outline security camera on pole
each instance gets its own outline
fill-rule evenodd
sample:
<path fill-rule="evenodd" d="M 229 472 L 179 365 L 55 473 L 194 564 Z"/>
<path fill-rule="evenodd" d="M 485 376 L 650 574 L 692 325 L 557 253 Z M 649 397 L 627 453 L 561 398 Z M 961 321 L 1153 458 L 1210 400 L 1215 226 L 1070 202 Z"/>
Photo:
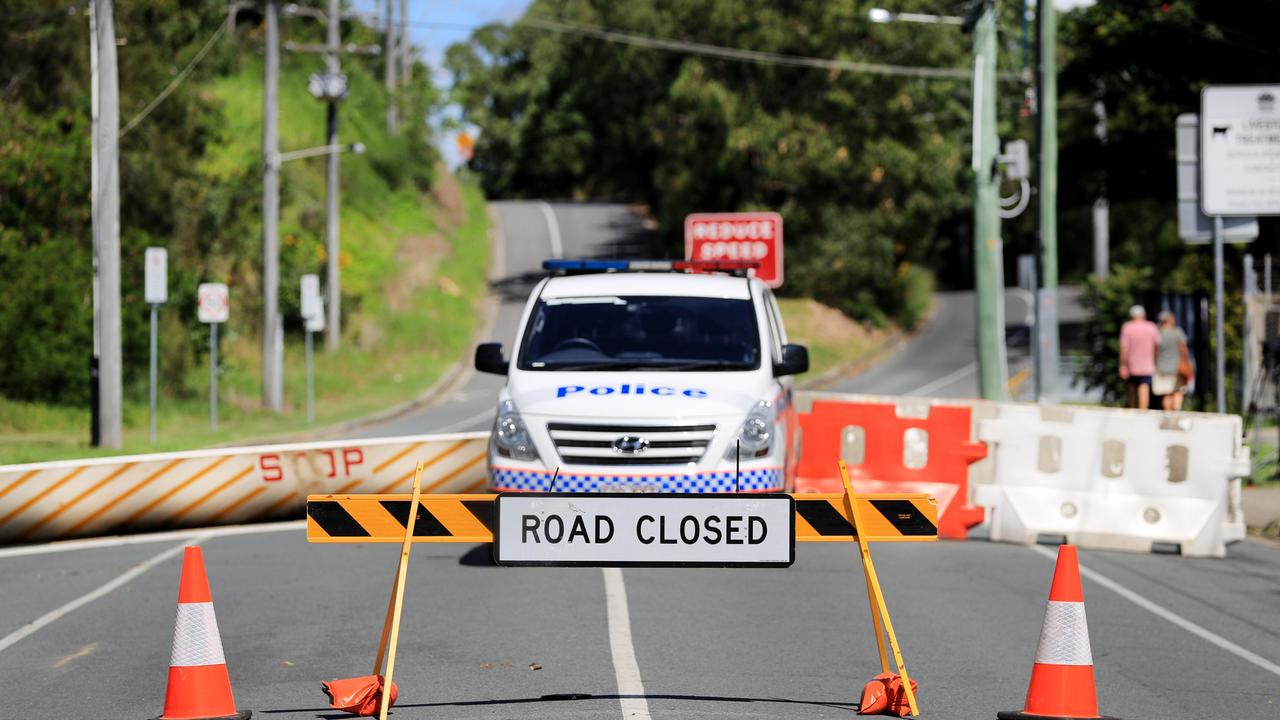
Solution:
<path fill-rule="evenodd" d="M 325 322 L 323 301 L 319 289 L 319 276 L 314 274 L 306 274 L 301 277 L 301 314 L 304 320 L 307 398 L 307 413 L 308 423 L 314 423 L 315 418 L 314 407 L 313 337 L 313 333 L 325 331 Z"/>
<path fill-rule="evenodd" d="M 157 315 L 159 306 L 167 303 L 167 249 L 159 247 L 148 247 L 145 252 L 145 301 L 150 307 L 150 342 L 149 435 L 150 443 L 155 445 L 157 433 Z"/>
<path fill-rule="evenodd" d="M 229 317 L 229 294 L 227 285 L 220 283 L 203 283 L 198 286 L 198 321 L 210 325 L 210 431 L 217 431 L 218 402 L 217 397 L 218 361 L 218 325 L 227 321 Z"/>

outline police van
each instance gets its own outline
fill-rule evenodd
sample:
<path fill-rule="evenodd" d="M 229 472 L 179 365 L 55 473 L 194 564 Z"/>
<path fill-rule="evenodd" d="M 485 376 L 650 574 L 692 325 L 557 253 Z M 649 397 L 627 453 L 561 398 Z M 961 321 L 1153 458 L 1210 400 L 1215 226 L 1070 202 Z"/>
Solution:
<path fill-rule="evenodd" d="M 658 492 L 695 493 L 790 491 L 794 478 L 796 428 L 792 406 L 792 376 L 808 371 L 808 349 L 788 342 L 776 300 L 768 288 L 748 272 L 756 263 L 634 260 L 548 260 L 542 266 L 551 273 L 534 288 L 523 311 L 515 346 L 508 359 L 500 342 L 480 344 L 475 352 L 475 369 L 508 377 L 500 395 L 487 458 L 489 484 L 493 491 Z"/>

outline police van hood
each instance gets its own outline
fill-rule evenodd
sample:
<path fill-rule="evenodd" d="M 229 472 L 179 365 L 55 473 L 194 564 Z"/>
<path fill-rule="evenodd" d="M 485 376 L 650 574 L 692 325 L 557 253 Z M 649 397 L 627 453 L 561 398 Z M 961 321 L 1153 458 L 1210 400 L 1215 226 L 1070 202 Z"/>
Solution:
<path fill-rule="evenodd" d="M 609 373 L 523 372 L 508 385 L 511 398 L 522 415 L 559 418 L 608 419 L 662 419 L 701 418 L 741 416 L 767 395 L 777 383 L 765 373 L 753 372 L 625 372 Z"/>

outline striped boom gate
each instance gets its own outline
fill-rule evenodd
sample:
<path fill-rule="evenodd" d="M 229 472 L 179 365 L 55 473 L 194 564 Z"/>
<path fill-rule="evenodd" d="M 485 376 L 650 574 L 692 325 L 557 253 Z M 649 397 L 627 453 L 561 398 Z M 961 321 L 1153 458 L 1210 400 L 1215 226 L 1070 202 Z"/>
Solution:
<path fill-rule="evenodd" d="M 924 493 L 892 493 L 856 494 L 843 461 L 839 465 L 844 493 L 790 495 L 547 493 L 462 494 L 313 494 L 306 498 L 306 539 L 312 543 L 400 543 L 403 549 L 378 655 L 390 636 L 394 648 L 410 548 L 416 543 L 492 543 L 496 565 L 624 567 L 637 566 L 728 567 L 787 567 L 795 561 L 795 542 L 856 542 L 865 580 L 881 671 L 863 690 L 859 706 L 865 712 L 919 716 L 914 683 L 908 674 L 870 554 L 870 542 L 930 542 L 938 538 L 938 509 L 934 498 Z M 722 555 L 710 554 L 705 545 L 722 545 Z M 759 545 L 758 557 L 751 557 L 748 545 Z M 560 550 L 577 542 L 577 550 Z"/>
<path fill-rule="evenodd" d="M 399 543 L 403 541 L 409 512 L 410 495 L 312 495 L 307 498 L 307 540 L 314 543 Z M 422 496 L 419 502 L 414 534 L 414 542 L 457 543 L 493 543 L 495 494 Z M 924 494 L 881 493 L 856 496 L 864 540 L 868 542 L 916 542 L 937 540 L 937 508 L 932 498 Z M 795 542 L 853 542 L 857 540 L 843 494 L 795 494 Z"/>
<path fill-rule="evenodd" d="M 360 492 L 384 493 L 408 490 L 417 464 L 423 464 L 422 493 L 465 493 L 485 489 L 485 458 L 489 432 L 469 433 L 283 444 L 0 466 L 0 543 L 52 540 L 160 529 L 241 523 L 272 518 L 299 517 L 307 494 Z"/>

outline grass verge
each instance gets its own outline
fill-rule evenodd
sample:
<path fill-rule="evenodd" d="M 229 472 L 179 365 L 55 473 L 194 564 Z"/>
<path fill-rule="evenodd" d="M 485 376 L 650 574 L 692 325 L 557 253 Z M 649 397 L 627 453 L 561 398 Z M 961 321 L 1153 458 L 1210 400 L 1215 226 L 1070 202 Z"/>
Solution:
<path fill-rule="evenodd" d="M 335 354 L 324 353 L 322 337 L 317 334 L 315 358 L 316 427 L 356 419 L 418 397 L 468 351 L 487 289 L 485 277 L 489 251 L 487 208 L 478 187 L 461 186 L 461 212 L 456 223 L 433 209 L 427 196 L 405 192 L 392 198 L 390 210 L 379 220 L 384 237 L 402 238 L 383 275 L 366 281 L 382 285 L 385 291 L 371 295 L 348 317 L 342 348 Z M 192 390 L 182 398 L 163 397 L 159 403 L 157 444 L 148 443 L 147 384 L 129 388 L 124 406 L 125 444 L 121 450 L 93 448 L 88 445 L 90 416 L 87 408 L 53 406 L 0 398 L 0 464 L 198 448 L 301 431 L 309 427 L 306 416 L 304 342 L 296 333 L 287 338 L 285 352 L 285 411 L 279 415 L 260 409 L 260 349 L 257 338 L 237 334 L 230 324 L 222 336 L 218 431 L 209 430 L 208 365 L 193 369 L 187 384 Z M 164 338 L 160 338 L 160 357 L 163 364 Z M 428 250 L 439 257 L 421 258 Z"/>
<path fill-rule="evenodd" d="M 892 335 L 888 331 L 868 328 L 849 318 L 838 310 L 807 298 L 778 298 L 779 305 L 790 342 L 804 345 L 808 348 L 810 359 L 810 371 L 799 378 L 800 382 L 817 378 L 838 367 L 866 361 L 879 352 Z"/>

